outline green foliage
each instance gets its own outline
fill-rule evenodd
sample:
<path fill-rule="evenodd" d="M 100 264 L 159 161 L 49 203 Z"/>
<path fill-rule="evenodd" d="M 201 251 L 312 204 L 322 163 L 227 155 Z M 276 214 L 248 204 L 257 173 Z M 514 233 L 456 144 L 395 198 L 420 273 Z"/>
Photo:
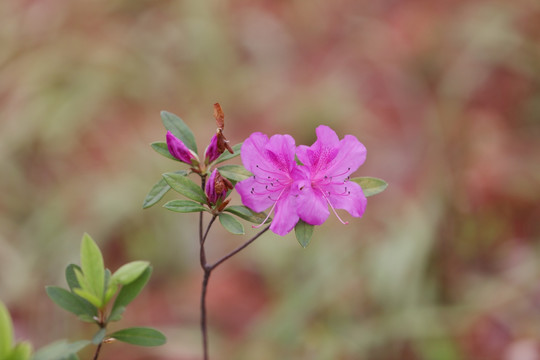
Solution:
<path fill-rule="evenodd" d="M 64 309 L 77 315 L 80 320 L 95 323 L 100 327 L 91 341 L 84 340 L 73 343 L 69 343 L 64 340 L 52 344 L 40 350 L 36 355 L 37 360 L 57 359 L 73 360 L 78 359 L 76 353 L 85 346 L 91 343 L 98 345 L 107 337 L 107 326 L 110 321 L 119 321 L 127 306 L 137 296 L 148 281 L 152 270 L 148 261 L 134 261 L 121 266 L 113 275 L 109 270 L 104 268 L 103 256 L 99 248 L 88 234 L 84 234 L 81 244 L 81 266 L 73 264 L 68 265 L 65 270 L 66 280 L 70 290 L 52 286 L 46 288 L 47 294 L 55 304 Z M 135 330 L 133 337 L 142 343 L 159 345 L 165 342 L 165 337 L 157 330 L 142 328 L 147 329 L 138 334 Z M 0 330 L 4 333 L 11 333 L 2 329 L 2 322 L 0 322 Z M 117 291 L 118 293 L 112 305 L 110 303 Z M 6 343 L 12 339 L 6 339 Z M 21 348 L 20 353 L 25 350 Z M 126 336 L 130 335 L 129 330 Z M 110 308 L 110 313 L 106 310 Z M 0 310 L 0 320 L 2 316 Z M 4 359 L 0 355 L 0 360 Z"/>
<path fill-rule="evenodd" d="M 240 143 L 233 146 L 232 147 L 234 153 L 232 154 L 227 151 L 223 152 L 214 162 L 214 164 L 218 164 L 223 162 L 234 158 L 240 155 L 241 153 L 241 148 L 243 143 Z"/>
<path fill-rule="evenodd" d="M 153 149 L 158 153 L 163 156 L 169 159 L 174 160 L 179 162 L 181 161 L 170 154 L 170 153 L 166 142 L 158 141 L 160 142 L 154 142 L 150 144 L 152 148 Z"/>
<path fill-rule="evenodd" d="M 115 282 L 121 285 L 126 285 L 132 282 L 138 278 L 149 266 L 149 262 L 145 261 L 134 261 L 121 266 L 112 276 L 111 281 Z"/>
<path fill-rule="evenodd" d="M 162 176 L 168 184 L 170 186 L 176 191 L 181 194 L 191 199 L 200 203 L 206 203 L 206 196 L 203 190 L 196 184 L 190 179 L 186 176 L 181 175 L 176 173 L 166 173 Z"/>
<path fill-rule="evenodd" d="M 177 212 L 184 213 L 197 212 L 206 211 L 207 209 L 199 203 L 189 200 L 173 200 L 166 203 L 163 207 L 169 210 Z"/>
<path fill-rule="evenodd" d="M 85 233 L 82 240 L 80 253 L 81 259 L 81 272 L 75 270 L 75 274 L 81 274 L 76 278 L 80 281 L 81 291 L 79 292 L 88 296 L 87 300 L 94 304 L 96 307 L 100 308 L 104 307 L 103 300 L 105 289 L 105 273 L 103 257 L 99 248 L 92 238 L 87 234 Z"/>
<path fill-rule="evenodd" d="M 162 177 L 152 188 L 144 200 L 143 205 L 143 209 L 149 208 L 161 200 L 163 197 L 171 188 L 164 178 Z M 173 173 L 176 174 L 181 175 L 186 176 L 190 173 L 185 170 L 180 170 Z"/>
<path fill-rule="evenodd" d="M 388 185 L 384 180 L 378 178 L 370 177 L 358 177 L 350 179 L 350 180 L 360 185 L 366 197 L 372 196 L 380 193 L 386 189 Z"/>
<path fill-rule="evenodd" d="M 74 293 L 59 287 L 49 286 L 46 289 L 47 294 L 54 303 L 60 307 L 78 316 L 80 320 L 92 322 L 97 315 L 97 308 L 82 297 Z"/>
<path fill-rule="evenodd" d="M 23 342 L 16 344 L 16 345 L 12 350 L 8 357 L 4 359 L 6 360 L 28 360 L 31 358 L 32 352 L 32 346 L 27 342 Z"/>
<path fill-rule="evenodd" d="M 76 353 L 91 343 L 90 341 L 86 340 L 81 340 L 70 343 L 65 340 L 60 340 L 44 347 L 37 351 L 34 356 L 32 360 L 71 360 Z"/>
<path fill-rule="evenodd" d="M 244 228 L 242 224 L 235 218 L 231 215 L 226 213 L 220 213 L 219 216 L 219 220 L 223 227 L 232 234 L 241 235 L 245 234 Z"/>
<path fill-rule="evenodd" d="M 13 326 L 11 317 L 5 305 L 0 300 L 0 360 L 26 360 L 30 359 L 32 348 L 30 344 L 26 342 L 17 343 L 13 348 Z"/>
<path fill-rule="evenodd" d="M 222 176 L 234 182 L 238 182 L 246 179 L 253 175 L 253 174 L 240 165 L 225 165 L 218 168 L 219 171 Z"/>
<path fill-rule="evenodd" d="M 6 358 L 11 351 L 13 340 L 13 334 L 12 336 L 13 330 L 12 325 L 11 318 L 4 304 L 0 301 L 0 359 Z"/>
<path fill-rule="evenodd" d="M 165 336 L 155 329 L 143 327 L 134 327 L 116 331 L 108 336 L 120 341 L 135 345 L 144 346 L 157 346 L 165 344 L 166 340 Z"/>
<path fill-rule="evenodd" d="M 309 244 L 311 240 L 314 229 L 313 225 L 308 224 L 302 220 L 299 220 L 294 229 L 295 231 L 295 235 L 298 241 L 303 248 L 306 248 Z"/>
<path fill-rule="evenodd" d="M 260 224 L 268 217 L 264 212 L 258 213 L 255 212 L 245 206 L 241 205 L 232 205 L 225 208 L 224 211 L 229 212 L 243 219 L 253 223 Z M 271 217 L 265 221 L 267 223 L 271 221 Z"/>
<path fill-rule="evenodd" d="M 162 177 L 152 188 L 144 200 L 143 205 L 143 209 L 149 208 L 161 200 L 163 197 L 171 188 Z"/>
<path fill-rule="evenodd" d="M 121 316 L 125 309 L 128 304 L 135 299 L 142 289 L 145 286 L 149 279 L 152 271 L 152 267 L 148 266 L 141 274 L 141 275 L 132 282 L 123 286 L 117 296 L 113 305 L 109 319 L 111 321 L 117 321 L 121 319 Z"/>
<path fill-rule="evenodd" d="M 175 115 L 166 111 L 161 111 L 161 117 L 162 121 L 166 129 L 170 131 L 179 139 L 191 150 L 197 153 L 197 147 L 194 135 L 190 129 L 185 123 L 182 119 Z"/>

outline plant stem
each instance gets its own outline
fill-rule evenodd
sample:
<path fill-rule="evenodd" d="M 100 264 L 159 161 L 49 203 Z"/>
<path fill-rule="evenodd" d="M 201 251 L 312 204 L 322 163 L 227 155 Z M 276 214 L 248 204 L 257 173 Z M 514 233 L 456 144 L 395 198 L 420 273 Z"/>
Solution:
<path fill-rule="evenodd" d="M 94 355 L 93 360 L 97 360 L 99 356 L 100 351 L 103 343 L 103 341 L 99 343 L 96 349 L 96 351 Z"/>
<path fill-rule="evenodd" d="M 208 349 L 207 317 L 206 306 L 206 297 L 209 279 L 212 271 L 218 266 L 248 246 L 269 229 L 269 226 L 266 227 L 250 239 L 243 244 L 220 259 L 212 265 L 208 265 L 206 262 L 206 256 L 204 246 L 209 231 L 217 216 L 214 216 L 211 221 L 210 221 L 204 234 L 202 232 L 202 213 L 201 211 L 200 220 L 200 244 L 201 248 L 200 252 L 201 260 L 201 266 L 204 272 L 201 294 L 201 331 L 202 335 L 204 360 L 209 360 Z"/>

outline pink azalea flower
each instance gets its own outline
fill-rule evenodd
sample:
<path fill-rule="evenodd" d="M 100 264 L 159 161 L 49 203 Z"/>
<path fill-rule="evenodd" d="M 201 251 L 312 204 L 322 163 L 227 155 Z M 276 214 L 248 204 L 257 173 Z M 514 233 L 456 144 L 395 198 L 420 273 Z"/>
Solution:
<path fill-rule="evenodd" d="M 242 203 L 255 212 L 261 212 L 271 207 L 269 214 L 275 213 L 270 229 L 278 235 L 285 235 L 293 229 L 299 219 L 296 207 L 298 188 L 295 184 L 295 180 L 302 179 L 302 175 L 295 161 L 295 140 L 289 135 L 275 135 L 270 138 L 261 133 L 253 133 L 244 143 L 241 150 L 241 155 L 244 166 L 255 175 L 238 183 L 236 188 L 241 197 Z"/>
<path fill-rule="evenodd" d="M 168 131 L 166 135 L 166 141 L 169 153 L 177 159 L 190 165 L 192 165 L 192 159 L 198 160 L 195 154 L 179 139 L 169 131 Z"/>
<path fill-rule="evenodd" d="M 297 156 L 304 166 L 298 167 L 302 172 L 303 180 L 299 182 L 299 195 L 297 205 L 298 216 L 307 223 L 313 225 L 321 225 L 329 216 L 328 205 L 342 223 L 346 223 L 340 218 L 335 209 L 343 209 L 349 212 L 353 217 L 361 217 L 365 210 L 367 201 L 361 188 L 358 184 L 348 181 L 350 176 L 366 160 L 366 148 L 353 135 L 346 135 L 341 141 L 333 130 L 327 126 L 322 125 L 316 128 L 317 140 L 312 146 L 299 146 L 296 151 Z"/>

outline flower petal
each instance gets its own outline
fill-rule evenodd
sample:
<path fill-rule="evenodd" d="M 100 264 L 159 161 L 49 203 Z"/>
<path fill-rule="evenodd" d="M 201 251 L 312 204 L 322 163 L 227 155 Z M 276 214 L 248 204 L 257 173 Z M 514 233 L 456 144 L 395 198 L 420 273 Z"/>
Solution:
<path fill-rule="evenodd" d="M 324 125 L 321 125 L 316 129 L 317 139 L 313 145 L 309 147 L 307 146 L 298 146 L 296 153 L 299 160 L 305 165 L 309 167 L 313 170 L 318 171 L 332 161 L 337 154 L 340 142 L 336 133 L 330 128 Z"/>
<path fill-rule="evenodd" d="M 298 214 L 302 220 L 311 225 L 320 225 L 325 222 L 329 215 L 328 204 L 326 200 L 319 189 L 315 189 L 310 186 L 305 186 L 299 191 L 298 202 Z"/>
<path fill-rule="evenodd" d="M 273 205 L 279 194 L 279 192 L 273 200 L 269 197 L 269 193 L 266 191 L 265 186 L 260 184 L 253 176 L 236 184 L 235 188 L 240 195 L 242 203 L 246 206 L 252 210 L 256 212 L 260 212 L 265 210 Z"/>
<path fill-rule="evenodd" d="M 322 188 L 326 194 L 330 193 L 327 197 L 332 206 L 337 209 L 343 209 L 349 212 L 354 217 L 361 217 L 365 210 L 367 204 L 367 200 L 360 186 L 351 181 L 350 182 L 346 182 L 342 185 L 328 185 Z"/>
<path fill-rule="evenodd" d="M 171 155 L 179 160 L 188 164 L 191 164 L 191 159 L 195 158 L 193 154 L 183 142 L 175 136 L 169 131 L 168 131 L 166 135 L 166 140 L 168 149 Z"/>
<path fill-rule="evenodd" d="M 327 167 L 326 174 L 335 178 L 336 179 L 344 179 L 354 172 L 365 162 L 366 156 L 366 148 L 357 138 L 351 135 L 346 135 L 340 142 L 339 147 L 339 151 L 333 160 Z"/>
<path fill-rule="evenodd" d="M 270 226 L 271 230 L 278 235 L 283 236 L 287 234 L 292 230 L 299 220 L 299 217 L 297 213 L 296 197 L 291 195 L 289 191 L 285 191 L 282 195 L 279 200 L 276 204 L 274 217 Z"/>

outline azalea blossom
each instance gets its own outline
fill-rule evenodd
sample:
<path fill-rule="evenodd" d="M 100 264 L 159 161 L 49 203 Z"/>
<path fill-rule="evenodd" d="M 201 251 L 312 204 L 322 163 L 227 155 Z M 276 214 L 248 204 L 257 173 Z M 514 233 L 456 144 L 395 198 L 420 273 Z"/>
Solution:
<path fill-rule="evenodd" d="M 297 212 L 300 218 L 310 225 L 320 225 L 329 217 L 329 206 L 341 222 L 347 223 L 340 218 L 335 209 L 343 209 L 349 212 L 353 217 L 360 217 L 364 213 L 367 201 L 360 185 L 349 181 L 350 175 L 362 165 L 366 158 L 366 148 L 357 138 L 351 135 L 346 135 L 341 141 L 333 130 L 327 126 L 322 125 L 316 128 L 317 139 L 312 146 L 298 146 L 295 153 L 304 166 L 299 167 L 302 173 L 303 180 L 299 182 L 299 195 L 297 203 Z"/>
<path fill-rule="evenodd" d="M 240 153 L 244 166 L 254 175 L 249 178 L 238 183 L 236 188 L 241 197 L 242 203 L 255 212 L 261 212 L 271 207 L 268 217 L 274 212 L 274 218 L 269 228 L 278 235 L 284 235 L 291 231 L 299 220 L 296 203 L 298 188 L 295 184 L 297 180 L 302 179 L 302 174 L 295 161 L 295 140 L 289 135 L 275 135 L 270 138 L 261 133 L 254 133 L 244 142 Z"/>
<path fill-rule="evenodd" d="M 192 165 L 192 159 L 198 160 L 197 156 L 179 139 L 169 131 L 168 131 L 166 135 L 166 141 L 169 153 L 177 159 L 190 165 Z"/>

